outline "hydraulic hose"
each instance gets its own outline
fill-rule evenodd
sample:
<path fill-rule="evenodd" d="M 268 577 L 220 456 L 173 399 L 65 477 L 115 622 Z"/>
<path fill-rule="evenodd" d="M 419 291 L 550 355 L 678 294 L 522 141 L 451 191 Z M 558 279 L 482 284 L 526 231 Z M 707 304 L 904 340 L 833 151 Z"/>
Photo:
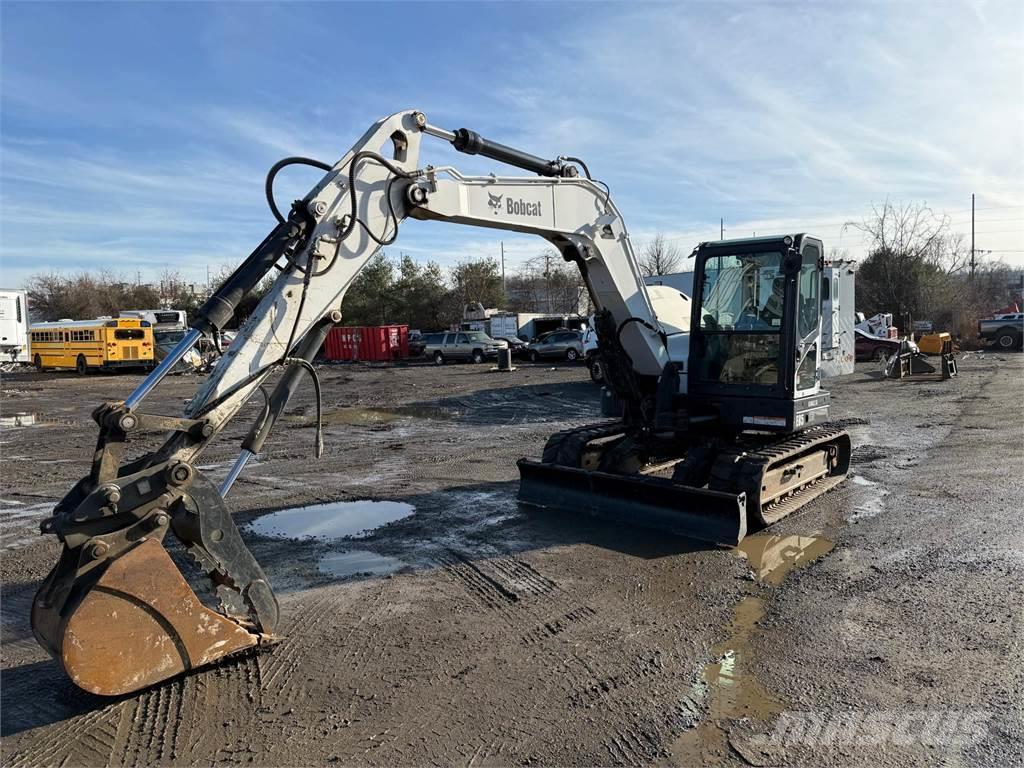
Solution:
<path fill-rule="evenodd" d="M 282 159 L 273 165 L 268 172 L 265 182 L 265 192 L 267 201 L 272 213 L 279 223 L 285 223 L 285 218 L 279 211 L 274 198 L 274 182 L 277 175 L 283 168 L 293 165 L 304 165 L 314 167 L 324 171 L 331 171 L 334 167 L 314 159 L 297 156 Z"/>

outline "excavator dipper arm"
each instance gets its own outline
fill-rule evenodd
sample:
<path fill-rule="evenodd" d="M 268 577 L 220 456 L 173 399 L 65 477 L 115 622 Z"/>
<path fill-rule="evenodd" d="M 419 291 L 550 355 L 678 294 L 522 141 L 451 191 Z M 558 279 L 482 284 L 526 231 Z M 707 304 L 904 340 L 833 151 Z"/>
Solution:
<path fill-rule="evenodd" d="M 270 234 L 197 312 L 187 337 L 125 401 L 105 404 L 93 411 L 100 433 L 90 472 L 62 499 L 41 529 L 63 541 L 61 558 L 38 590 L 32 609 L 33 633 L 81 688 L 107 696 L 127 693 L 275 639 L 280 610 L 267 578 L 244 543 L 222 499 L 249 459 L 258 451 L 303 376 L 317 377 L 310 363 L 330 327 L 339 321 L 343 297 L 358 273 L 379 248 L 395 240 L 400 222 L 410 217 L 537 234 L 553 243 L 567 259 L 578 263 L 601 315 L 616 328 L 615 340 L 633 369 L 625 374 L 654 380 L 669 362 L 685 363 L 686 304 L 677 294 L 652 298 L 642 281 L 623 221 L 604 186 L 577 175 L 575 160 L 545 160 L 487 140 L 464 128 L 454 133 L 429 125 L 421 112 L 404 111 L 378 121 L 333 167 L 296 157 L 280 162 L 274 170 L 299 161 L 326 171 L 319 183 L 284 216 L 271 204 L 279 221 Z M 145 412 L 144 399 L 201 335 L 216 336 L 234 316 L 239 301 L 275 268 L 280 271 L 272 286 L 179 418 Z M 220 490 L 196 467 L 200 455 L 272 373 L 284 371 L 242 446 L 241 455 Z M 531 171 L 536 177 L 465 177 L 453 168 L 418 167 L 423 135 L 441 137 L 462 152 L 481 155 Z M 209 579 L 220 604 L 220 612 L 202 604 L 162 543 L 170 531 Z M 148 432 L 167 434 L 160 448 L 127 464 L 121 460 L 129 438 Z"/>

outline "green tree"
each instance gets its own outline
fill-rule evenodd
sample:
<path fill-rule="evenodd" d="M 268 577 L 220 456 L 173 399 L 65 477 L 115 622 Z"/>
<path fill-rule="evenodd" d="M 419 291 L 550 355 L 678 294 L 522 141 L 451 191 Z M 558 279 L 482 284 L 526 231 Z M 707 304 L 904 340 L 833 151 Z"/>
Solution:
<path fill-rule="evenodd" d="M 354 326 L 385 325 L 397 319 L 400 308 L 400 302 L 395 292 L 395 268 L 383 249 L 373 256 L 356 277 L 345 296 L 342 308 L 344 325 Z"/>
<path fill-rule="evenodd" d="M 395 317 L 397 322 L 407 323 L 413 328 L 424 330 L 441 328 L 450 322 L 447 313 L 449 302 L 448 297 L 449 293 L 444 274 L 440 266 L 433 261 L 421 266 L 408 256 L 403 255 L 398 268 L 398 277 L 393 287 L 397 306 Z"/>

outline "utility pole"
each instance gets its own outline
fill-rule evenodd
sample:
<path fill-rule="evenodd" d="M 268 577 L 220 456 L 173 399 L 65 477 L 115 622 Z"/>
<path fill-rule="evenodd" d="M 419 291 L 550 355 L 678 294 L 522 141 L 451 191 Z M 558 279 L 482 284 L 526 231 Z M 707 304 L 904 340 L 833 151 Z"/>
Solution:
<path fill-rule="evenodd" d="M 545 276 L 545 287 L 547 311 L 550 316 L 551 312 L 551 295 L 550 272 L 550 252 L 545 251 L 544 255 L 545 265 L 544 278 Z"/>
<path fill-rule="evenodd" d="M 505 257 L 504 252 L 503 241 L 500 241 L 501 261 L 502 287 L 502 291 L 503 297 L 507 300 L 506 288 L 505 267 Z"/>
<path fill-rule="evenodd" d="M 976 264 L 975 263 L 975 194 L 972 192 L 972 209 L 971 232 L 971 276 L 974 277 Z"/>
<path fill-rule="evenodd" d="M 724 240 L 724 218 L 720 218 L 720 240 Z"/>

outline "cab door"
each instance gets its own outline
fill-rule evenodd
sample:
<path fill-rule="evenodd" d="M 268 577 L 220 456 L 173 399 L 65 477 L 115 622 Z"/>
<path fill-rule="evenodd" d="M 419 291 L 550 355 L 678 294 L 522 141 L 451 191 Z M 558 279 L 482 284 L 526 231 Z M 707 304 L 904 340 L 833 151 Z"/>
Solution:
<path fill-rule="evenodd" d="M 822 339 L 827 337 L 822 326 L 823 308 L 822 294 L 823 286 L 822 253 L 821 242 L 812 238 L 802 238 L 800 250 L 800 268 L 797 278 L 795 338 L 797 350 L 794 389 L 796 398 L 815 393 L 818 389 Z M 825 313 L 829 319 L 828 340 L 838 336 L 838 314 Z M 830 282 L 829 293 L 834 304 L 837 298 Z"/>
<path fill-rule="evenodd" d="M 469 357 L 471 354 L 471 347 L 468 335 L 463 332 L 459 332 L 455 338 L 455 345 L 452 351 L 452 354 L 459 357 Z"/>

